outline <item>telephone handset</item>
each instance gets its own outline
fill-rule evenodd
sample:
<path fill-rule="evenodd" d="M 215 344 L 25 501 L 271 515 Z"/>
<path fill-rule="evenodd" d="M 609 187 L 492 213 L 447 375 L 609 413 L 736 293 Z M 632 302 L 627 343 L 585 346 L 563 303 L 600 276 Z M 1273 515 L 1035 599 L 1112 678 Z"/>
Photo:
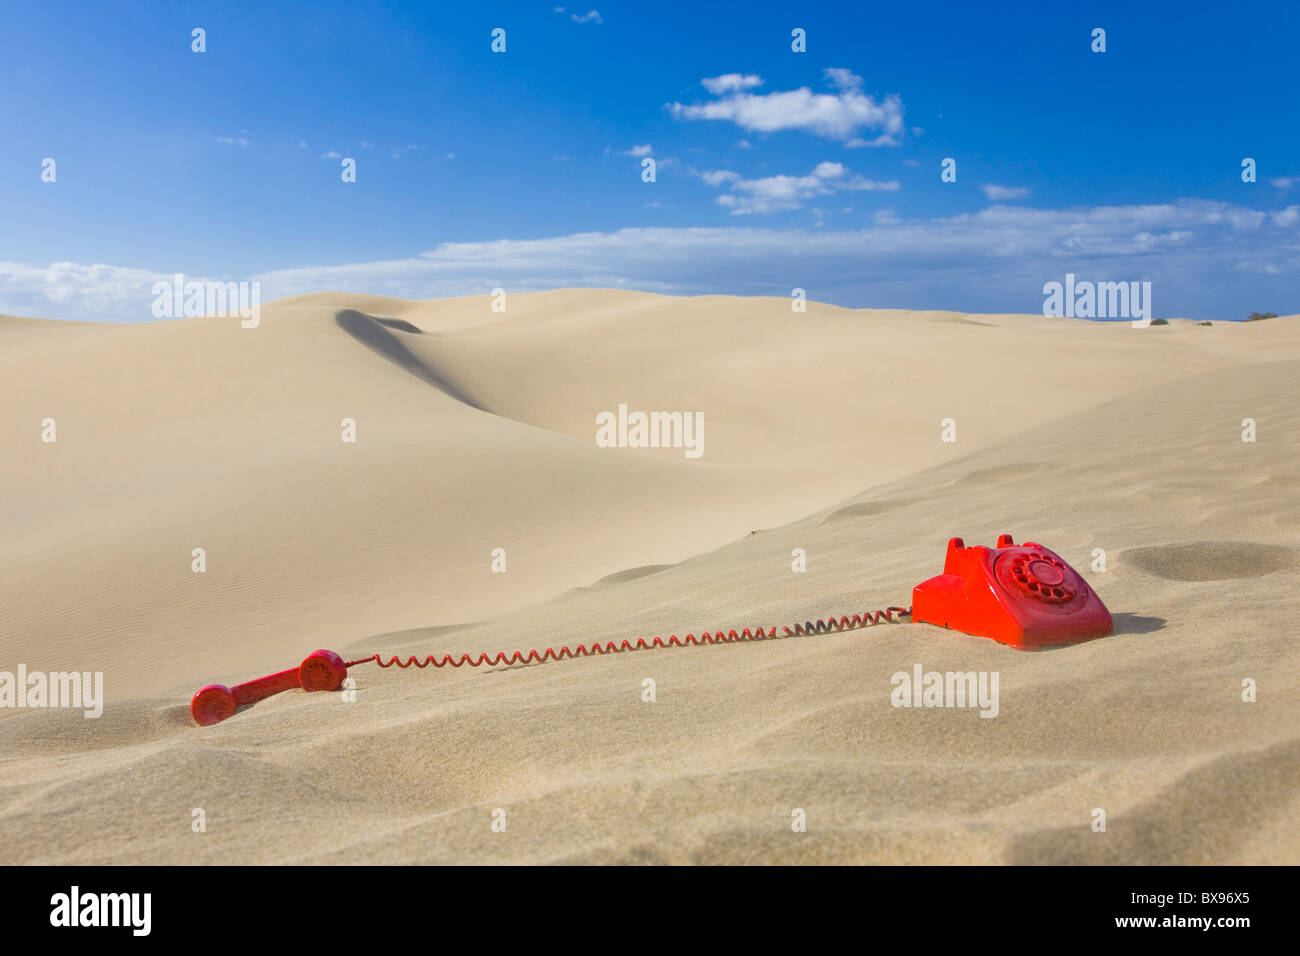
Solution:
<path fill-rule="evenodd" d="M 233 715 L 238 707 L 247 705 L 281 692 L 299 687 L 305 691 L 338 690 L 347 676 L 347 665 L 339 655 L 332 651 L 318 650 L 307 657 L 298 667 L 285 670 L 230 687 L 218 684 L 208 685 L 196 692 L 191 701 L 191 713 L 196 723 L 206 726 L 218 723 Z"/>
<path fill-rule="evenodd" d="M 1113 620 L 1101 600 L 1076 571 L 1051 550 L 1031 542 L 1016 547 L 1009 534 L 999 536 L 996 548 L 974 546 L 967 548 L 960 537 L 949 540 L 943 573 L 914 587 L 912 621 L 929 623 L 985 637 L 1022 649 L 1079 642 L 1108 635 L 1113 631 Z"/>

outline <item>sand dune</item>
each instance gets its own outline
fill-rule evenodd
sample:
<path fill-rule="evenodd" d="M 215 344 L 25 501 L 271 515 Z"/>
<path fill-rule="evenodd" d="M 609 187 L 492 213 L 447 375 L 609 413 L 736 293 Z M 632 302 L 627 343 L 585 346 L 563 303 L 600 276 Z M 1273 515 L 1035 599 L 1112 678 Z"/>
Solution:
<path fill-rule="evenodd" d="M 510 296 L 507 313 L 491 313 L 487 297 L 420 302 L 330 293 L 265 305 L 259 329 L 208 318 L 119 327 L 0 317 L 0 668 L 103 670 L 108 700 L 101 719 L 56 710 L 0 710 L 0 862 L 591 862 L 1297 862 L 1300 809 L 1300 653 L 1291 634 L 1300 551 L 1299 324 L 1291 317 L 1241 325 L 1133 327 L 1026 316 L 850 310 L 815 304 L 795 315 L 788 301 L 570 290 Z M 358 699 L 289 693 L 265 701 L 214 728 L 194 728 L 184 705 L 200 683 L 233 682 L 292 665 L 316 646 L 362 654 L 490 651 L 796 621 L 910 602 L 911 585 L 939 572 L 948 536 L 990 545 L 1001 531 L 1047 544 L 1085 573 L 1116 617 L 1114 637 L 1036 655 L 916 623 L 734 646 L 638 653 L 508 669 L 406 672 L 357 667 Z M 890 676 L 920 663 L 928 670 L 998 671 L 1001 713 L 892 708 Z M 597 448 L 595 415 L 618 407 L 704 412 L 704 451 Z M 791 573 L 792 549 L 807 550 L 808 573 Z M 794 807 L 807 810 L 808 833 L 790 832 Z M 1241 702 L 1242 679 L 1258 681 L 1258 703 Z M 940 442 L 942 419 L 956 419 L 957 443 Z M 495 547 L 507 550 L 508 573 L 490 571 Z M 208 833 L 191 832 L 192 809 L 206 810 Z M 340 441 L 342 419 L 356 420 L 356 444 Z M 207 572 L 191 571 L 192 548 L 206 549 Z M 57 443 L 40 441 L 44 418 L 56 419 Z M 1257 422 L 1258 442 L 1240 441 L 1245 417 Z M 506 809 L 507 832 L 491 832 L 493 809 Z M 1090 830 L 1096 807 L 1108 813 L 1107 833 Z M 657 701 L 641 701 L 643 679 L 655 679 Z M 1108 569 L 1089 570 L 1099 547 Z"/>

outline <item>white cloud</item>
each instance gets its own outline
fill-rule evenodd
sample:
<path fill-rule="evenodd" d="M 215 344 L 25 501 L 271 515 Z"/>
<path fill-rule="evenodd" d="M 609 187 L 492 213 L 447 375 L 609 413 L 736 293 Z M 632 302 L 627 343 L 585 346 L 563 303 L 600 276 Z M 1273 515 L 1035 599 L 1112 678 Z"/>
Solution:
<path fill-rule="evenodd" d="M 717 186 L 723 183 L 734 182 L 741 180 L 740 174 L 729 170 L 708 170 L 699 174 L 701 179 L 711 186 Z"/>
<path fill-rule="evenodd" d="M 1277 177 L 1269 180 L 1270 184 L 1279 189 L 1286 190 L 1293 186 L 1300 185 L 1300 177 Z"/>
<path fill-rule="evenodd" d="M 862 78 L 846 68 L 828 68 L 823 71 L 827 81 L 833 86 L 847 92 L 853 92 L 860 91 L 863 86 Z"/>
<path fill-rule="evenodd" d="M 1282 210 L 1270 212 L 1269 216 L 1271 221 L 1276 225 L 1282 228 L 1288 228 L 1293 227 L 1300 223 L 1300 206 L 1295 205 L 1291 205 Z"/>
<path fill-rule="evenodd" d="M 733 144 L 736 148 L 745 149 L 751 149 L 751 143 L 746 139 L 739 139 Z"/>
<path fill-rule="evenodd" d="M 391 150 L 391 157 L 395 160 L 400 160 L 405 153 L 413 151 L 419 151 L 428 148 L 423 145 L 410 144 L 403 147 L 393 147 Z"/>
<path fill-rule="evenodd" d="M 723 95 L 728 93 L 740 91 L 762 85 L 764 81 L 757 75 L 745 75 L 734 73 L 711 78 L 706 78 L 701 81 L 703 86 L 713 95 Z"/>
<path fill-rule="evenodd" d="M 634 157 L 643 157 L 652 154 L 652 148 L 651 144 L 644 144 L 642 145 L 634 145 L 629 149 L 618 153 L 618 155 Z"/>
<path fill-rule="evenodd" d="M 570 19 L 574 22 L 580 24 L 588 22 L 593 22 L 598 25 L 604 22 L 597 11 L 594 9 L 585 14 L 581 15 L 575 13 L 570 15 Z M 557 8 L 557 12 L 563 12 L 563 8 Z"/>
<path fill-rule="evenodd" d="M 826 80 L 837 91 L 833 93 L 814 93 L 808 88 L 764 94 L 745 92 L 762 81 L 759 77 L 730 74 L 702 81 L 706 88 L 720 98 L 711 102 L 692 105 L 671 102 L 667 107 L 675 118 L 689 120 L 728 120 L 750 132 L 772 132 L 782 130 L 805 130 L 821 137 L 865 146 L 896 145 L 903 130 L 903 109 L 901 100 L 896 94 L 879 101 L 863 93 L 861 78 L 846 69 L 832 68 L 825 71 Z M 860 130 L 878 132 L 874 138 L 867 139 L 857 135 Z"/>
<path fill-rule="evenodd" d="M 151 270 L 102 264 L 83 264 L 64 261 L 42 267 L 0 261 L 0 312 L 32 316 L 130 321 L 152 320 L 153 284 L 158 281 L 172 281 L 172 275 Z"/>
<path fill-rule="evenodd" d="M 1008 187 L 992 184 L 982 184 L 980 187 L 988 199 L 995 201 L 1008 200 L 1027 198 L 1030 194 L 1030 189 L 1026 187 Z"/>
<path fill-rule="evenodd" d="M 846 181 L 836 183 L 834 188 L 859 191 L 886 191 L 891 192 L 898 191 L 901 187 L 897 181 L 883 181 L 869 180 L 858 175 Z"/>
<path fill-rule="evenodd" d="M 341 154 L 335 151 L 329 151 L 321 155 L 320 159 L 337 159 L 341 158 Z"/>
<path fill-rule="evenodd" d="M 302 149 L 308 149 L 308 143 L 304 140 L 299 141 L 299 147 Z"/>
<path fill-rule="evenodd" d="M 521 291 L 573 287 L 624 287 L 678 294 L 788 295 L 794 285 L 805 287 L 815 299 L 853 306 L 1038 312 L 1043 282 L 1061 280 L 1066 272 L 1097 281 L 1151 280 L 1159 313 L 1210 318 L 1238 318 L 1255 308 L 1286 314 L 1300 310 L 1300 205 L 1262 212 L 1221 202 L 1184 200 L 1160 205 L 1036 209 L 1020 206 L 992 206 L 973 213 L 930 219 L 902 219 L 892 213 L 879 212 L 870 226 L 856 230 L 772 229 L 748 227 L 636 228 L 534 239 L 448 243 L 404 259 L 282 269 L 229 279 L 261 281 L 262 301 L 307 292 L 336 291 L 418 298 L 485 293 L 496 285 Z M 149 321 L 153 281 L 170 280 L 174 265 L 160 262 L 157 270 L 64 262 L 42 266 L 0 262 L 0 312 L 37 316 Z M 823 183 L 840 179 L 823 166 Z"/>
<path fill-rule="evenodd" d="M 727 185 L 731 191 L 717 197 L 717 203 L 728 209 L 732 215 L 761 214 L 800 208 L 806 200 L 818 196 L 829 195 L 837 190 L 898 190 L 898 182 L 877 182 L 857 176 L 846 178 L 844 165 L 833 162 L 821 162 L 806 176 L 780 175 L 750 180 L 731 170 L 707 170 L 697 174 L 708 185 L 715 187 Z"/>
<path fill-rule="evenodd" d="M 250 144 L 251 131 L 247 129 L 240 129 L 238 136 L 220 137 L 215 138 L 216 142 L 228 145 L 237 145 L 243 148 L 247 148 Z"/>

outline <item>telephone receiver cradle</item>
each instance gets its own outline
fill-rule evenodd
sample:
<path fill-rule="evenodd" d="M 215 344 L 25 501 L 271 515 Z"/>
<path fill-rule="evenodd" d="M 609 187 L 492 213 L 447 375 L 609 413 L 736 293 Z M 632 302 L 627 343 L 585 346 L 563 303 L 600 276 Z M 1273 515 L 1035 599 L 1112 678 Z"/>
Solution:
<path fill-rule="evenodd" d="M 1030 649 L 1080 642 L 1112 634 L 1114 620 L 1098 596 L 1072 567 L 1049 549 L 1030 541 L 1017 547 L 1009 534 L 1000 535 L 995 549 L 982 546 L 966 547 L 961 537 L 949 540 L 943 573 L 916 586 L 913 591 L 912 621 L 924 622 L 988 638 L 1017 648 Z"/>
<path fill-rule="evenodd" d="M 949 539 L 943 573 L 914 587 L 911 619 L 982 636 L 1022 649 L 1074 643 L 1112 634 L 1113 620 L 1098 596 L 1066 562 L 1050 550 L 1032 542 L 1016 547 L 1010 535 L 1002 534 L 995 549 L 980 546 L 966 547 L 961 538 Z M 347 665 L 337 653 L 319 649 L 303 660 L 300 666 L 230 687 L 216 684 L 203 687 L 192 698 L 190 711 L 196 723 L 206 726 L 226 720 L 239 708 L 286 690 L 326 691 L 339 689 L 347 675 Z"/>

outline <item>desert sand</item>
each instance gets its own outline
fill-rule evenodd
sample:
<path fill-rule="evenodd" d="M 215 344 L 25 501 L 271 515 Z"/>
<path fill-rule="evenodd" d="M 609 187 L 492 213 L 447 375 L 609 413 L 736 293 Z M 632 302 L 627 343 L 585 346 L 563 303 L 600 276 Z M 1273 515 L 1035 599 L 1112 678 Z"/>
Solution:
<path fill-rule="evenodd" d="M 420 302 L 345 294 L 303 296 L 264 305 L 258 329 L 221 317 L 120 325 L 0 317 L 0 669 L 103 671 L 106 702 L 100 719 L 60 709 L 0 709 L 0 863 L 1300 863 L 1300 550 L 1300 319 L 1145 327 L 1037 317 L 790 306 L 789 300 L 573 290 L 509 296 L 506 313 L 492 313 L 489 296 Z M 356 666 L 356 695 L 281 693 L 207 729 L 192 724 L 187 704 L 195 689 L 291 667 L 317 647 L 360 656 L 508 650 L 795 622 L 911 603 L 911 586 L 940 572 L 949 537 L 991 546 L 1000 532 L 1049 546 L 1085 575 L 1116 618 L 1112 637 L 1035 654 L 916 622 L 718 647 L 657 650 L 526 666 L 411 672 Z M 595 417 L 618 408 L 704 412 L 704 451 L 596 447 Z M 1000 712 L 892 707 L 891 674 L 928 670 L 998 672 Z M 342 419 L 356 421 L 356 443 L 341 441 Z M 57 442 L 41 441 L 44 419 L 56 420 Z M 1256 421 L 1257 441 L 1242 442 L 1243 418 Z M 494 548 L 506 550 L 506 573 L 491 570 Z M 192 571 L 193 548 L 205 549 L 206 571 Z M 941 442 L 941 421 L 951 418 L 957 441 Z M 792 571 L 793 550 L 805 550 L 807 572 Z"/>

